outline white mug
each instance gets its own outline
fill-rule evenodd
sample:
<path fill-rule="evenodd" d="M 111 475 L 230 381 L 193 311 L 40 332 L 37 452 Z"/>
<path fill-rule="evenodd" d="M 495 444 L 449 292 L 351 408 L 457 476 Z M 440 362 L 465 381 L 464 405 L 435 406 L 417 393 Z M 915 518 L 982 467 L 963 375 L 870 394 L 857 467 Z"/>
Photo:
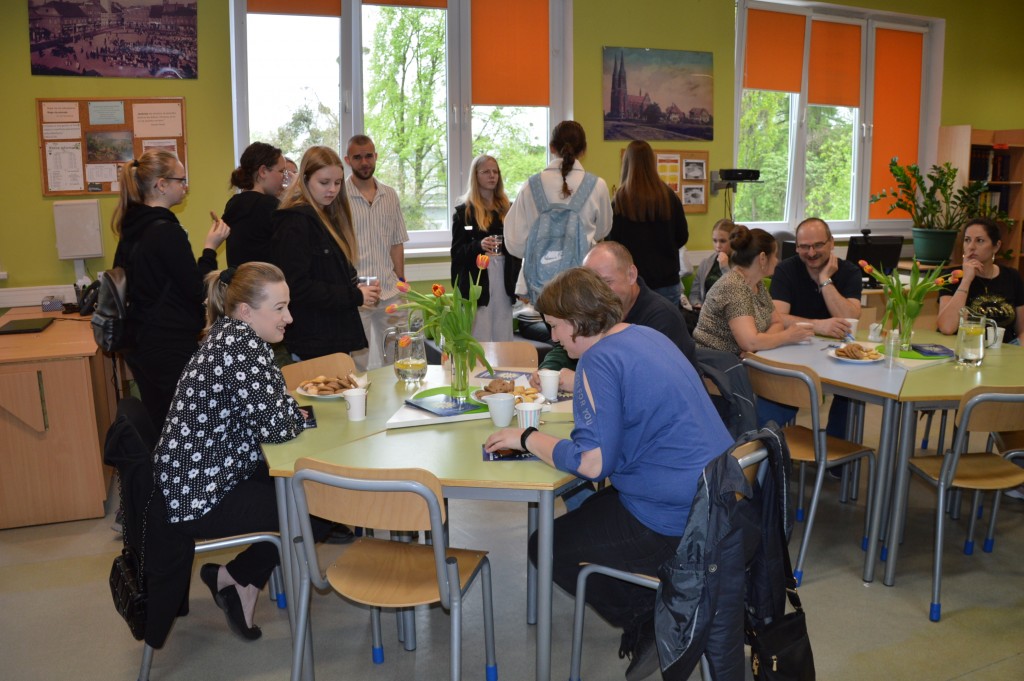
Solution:
<path fill-rule="evenodd" d="M 515 396 L 510 393 L 499 393 L 485 396 L 483 400 L 488 406 L 491 419 L 494 425 L 500 428 L 507 427 L 511 423 L 514 412 L 515 402 Z"/>
<path fill-rule="evenodd" d="M 558 399 L 558 389 L 560 372 L 552 369 L 540 369 L 538 373 L 541 388 L 541 392 L 547 401 L 554 402 Z"/>
<path fill-rule="evenodd" d="M 850 325 L 850 335 L 855 337 L 857 333 L 859 324 L 859 319 L 853 318 L 844 318 Z"/>
<path fill-rule="evenodd" d="M 346 406 L 348 410 L 348 417 L 350 421 L 358 421 L 366 419 L 366 403 L 367 389 L 363 388 L 354 388 L 343 391 L 342 394 L 346 402 Z"/>

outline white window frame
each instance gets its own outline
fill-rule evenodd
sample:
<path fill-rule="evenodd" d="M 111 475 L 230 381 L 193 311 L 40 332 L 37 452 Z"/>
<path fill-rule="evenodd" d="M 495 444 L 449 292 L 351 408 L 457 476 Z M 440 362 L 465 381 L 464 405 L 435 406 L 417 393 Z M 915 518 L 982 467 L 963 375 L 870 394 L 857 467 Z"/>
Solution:
<path fill-rule="evenodd" d="M 855 139 L 852 220 L 829 222 L 835 236 L 859 235 L 861 229 L 870 228 L 873 234 L 893 234 L 910 235 L 911 221 L 907 219 L 868 220 L 869 209 L 873 99 L 872 76 L 874 69 L 875 32 L 879 27 L 923 33 L 921 110 L 919 132 L 919 165 L 929 167 L 936 162 L 941 106 L 945 20 L 886 11 L 797 0 L 738 0 L 736 53 L 735 58 L 733 160 L 738 159 L 747 12 L 748 8 L 801 14 L 813 19 L 862 25 L 861 104 L 857 118 L 860 130 Z M 791 161 L 785 221 L 752 223 L 773 233 L 794 231 L 796 225 L 806 217 L 805 184 L 806 142 L 805 131 L 809 62 L 804 60 L 800 93 L 793 93 L 797 109 L 791 113 Z M 809 54 L 811 25 L 809 21 L 805 33 L 804 53 Z"/>
<path fill-rule="evenodd" d="M 448 57 L 448 212 L 453 213 L 455 200 L 464 192 L 472 155 L 471 119 L 470 0 L 448 0 L 447 33 Z M 339 0 L 341 7 L 341 62 L 339 66 L 339 107 L 342 143 L 363 129 L 362 26 L 362 0 Z M 550 52 L 549 121 L 572 119 L 573 106 L 572 13 L 573 0 L 549 0 L 549 38 Z M 235 96 L 233 101 L 235 161 L 249 143 L 246 19 L 247 0 L 231 0 L 232 83 Z M 406 248 L 407 256 L 447 254 L 451 241 L 450 229 L 429 231 L 410 231 Z"/>

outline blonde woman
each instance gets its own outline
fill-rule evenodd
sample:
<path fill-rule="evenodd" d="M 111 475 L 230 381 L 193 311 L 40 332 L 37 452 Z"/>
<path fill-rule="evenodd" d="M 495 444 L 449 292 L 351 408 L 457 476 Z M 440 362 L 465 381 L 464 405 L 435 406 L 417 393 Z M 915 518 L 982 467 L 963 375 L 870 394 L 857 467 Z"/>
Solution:
<path fill-rule="evenodd" d="M 273 259 L 285 274 L 291 293 L 292 324 L 285 335 L 285 346 L 295 359 L 309 359 L 337 352 L 350 353 L 368 347 L 358 310 L 359 305 L 376 305 L 380 295 L 379 285 L 359 285 L 354 264 L 358 259 L 358 250 L 346 191 L 342 160 L 334 150 L 324 146 L 314 146 L 307 150 L 301 160 L 297 177 L 290 185 L 279 209 L 273 216 Z"/>
<path fill-rule="evenodd" d="M 217 249 L 231 231 L 223 220 L 215 219 L 204 241 L 204 249 L 197 261 L 184 228 L 170 209 L 183 201 L 189 189 L 184 166 L 173 153 L 151 149 L 120 169 L 120 198 L 112 219 L 112 229 L 119 239 L 113 265 L 124 268 L 131 283 L 128 293 L 128 319 L 133 346 L 123 354 L 138 386 L 141 399 L 155 427 L 162 426 L 182 370 L 195 350 L 203 325 L 204 275 L 217 268 Z"/>
<path fill-rule="evenodd" d="M 471 163 L 468 188 L 462 203 L 456 206 L 452 221 L 451 274 L 453 285 L 457 282 L 462 294 L 468 298 L 470 282 L 477 279 L 479 272 L 476 261 L 481 252 L 490 256 L 490 263 L 486 275 L 479 277 L 482 290 L 473 331 L 474 337 L 482 341 L 511 341 L 513 336 L 512 321 L 512 305 L 515 300 L 515 287 L 522 262 L 519 258 L 509 255 L 503 244 L 503 219 L 510 207 L 510 201 L 505 193 L 501 172 L 496 159 L 487 155 L 479 155 Z"/>

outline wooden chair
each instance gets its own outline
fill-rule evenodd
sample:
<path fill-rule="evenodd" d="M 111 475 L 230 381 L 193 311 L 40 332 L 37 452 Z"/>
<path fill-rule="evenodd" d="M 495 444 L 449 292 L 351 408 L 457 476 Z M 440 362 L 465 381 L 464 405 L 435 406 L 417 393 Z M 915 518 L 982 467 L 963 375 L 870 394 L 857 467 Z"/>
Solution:
<path fill-rule="evenodd" d="M 866 550 L 875 479 L 875 456 L 871 448 L 839 438 L 828 436 L 820 424 L 820 410 L 822 390 L 820 379 L 815 371 L 806 367 L 776 362 L 753 354 L 743 357 L 755 393 L 758 397 L 810 411 L 811 428 L 792 424 L 781 429 L 789 446 L 792 460 L 800 464 L 798 489 L 797 518 L 805 518 L 804 532 L 794 574 L 798 586 L 801 582 L 811 533 L 827 469 L 866 458 L 868 462 L 867 487 L 864 527 L 861 547 Z M 803 514 L 807 463 L 817 466 L 808 513 Z"/>
<path fill-rule="evenodd" d="M 461 679 L 462 598 L 479 574 L 483 593 L 486 678 L 497 679 L 490 565 L 485 551 L 448 548 L 444 526 L 446 518 L 440 482 L 432 473 L 419 469 L 365 469 L 346 467 L 303 457 L 295 463 L 295 474 L 290 481 L 302 533 L 296 544 L 300 567 L 300 590 L 296 598 L 298 623 L 294 638 L 292 680 L 300 678 L 308 628 L 311 588 L 333 589 L 345 598 L 371 607 L 373 658 L 378 665 L 384 661 L 380 622 L 380 608 L 408 608 L 437 602 L 450 611 L 450 679 Z M 309 518 L 310 514 L 350 525 L 390 529 L 394 531 L 431 531 L 435 542 L 429 545 L 359 537 L 325 571 L 320 568 Z"/>
<path fill-rule="evenodd" d="M 656 590 L 661 582 L 655 577 L 620 570 L 597 564 L 585 564 L 578 575 L 575 600 L 569 681 L 580 681 L 584 621 L 586 606 L 586 588 L 588 578 L 595 573 Z M 738 460 L 748 482 L 753 485 L 758 476 L 760 465 L 767 458 L 767 451 L 757 440 L 735 448 L 732 455 Z M 702 655 L 700 665 L 702 681 L 712 681 L 709 662 Z M 743 496 L 737 491 L 736 496 L 738 500 Z"/>
<path fill-rule="evenodd" d="M 334 376 L 345 377 L 355 372 L 355 364 L 351 357 L 344 353 L 335 353 L 320 357 L 302 361 L 287 365 L 281 368 L 288 390 L 293 391 L 304 381 L 322 375 L 330 377 Z"/>
<path fill-rule="evenodd" d="M 960 401 L 952 450 L 944 456 L 918 457 L 909 461 L 910 470 L 936 489 L 936 526 L 934 552 L 932 598 L 929 614 L 930 621 L 939 621 L 941 614 L 940 592 L 942 572 L 941 565 L 949 490 L 974 490 L 972 509 L 979 508 L 982 493 L 988 491 L 995 492 L 984 549 L 988 553 L 993 549 L 995 527 L 1002 491 L 1024 484 L 1024 470 L 1011 460 L 1021 453 L 1017 450 L 1009 450 L 1000 455 L 987 452 L 968 452 L 970 432 L 989 433 L 1006 433 L 1024 424 L 1024 387 L 1011 387 L 1001 388 L 981 386 L 968 391 Z M 972 511 L 969 517 L 964 553 L 973 553 L 973 536 L 978 515 Z"/>
<path fill-rule="evenodd" d="M 500 342 L 480 342 L 485 356 L 492 367 L 510 367 L 534 369 L 538 367 L 538 354 L 536 348 L 530 343 L 523 341 L 502 341 Z M 478 368 L 483 364 L 477 364 Z"/>

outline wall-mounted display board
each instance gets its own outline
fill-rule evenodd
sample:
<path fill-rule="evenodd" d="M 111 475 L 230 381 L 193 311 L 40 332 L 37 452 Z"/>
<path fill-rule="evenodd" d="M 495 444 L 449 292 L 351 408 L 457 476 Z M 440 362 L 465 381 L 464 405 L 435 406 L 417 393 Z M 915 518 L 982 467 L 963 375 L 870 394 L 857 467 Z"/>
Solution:
<path fill-rule="evenodd" d="M 185 123 L 185 102 L 183 97 L 163 98 L 88 98 L 37 99 L 37 122 L 43 196 L 60 196 L 100 194 L 115 194 L 119 192 L 118 171 L 123 164 L 130 162 L 149 149 L 164 149 L 176 154 L 187 170 L 187 149 Z"/>
<path fill-rule="evenodd" d="M 708 209 L 709 174 L 708 165 L 709 154 L 705 151 L 680 150 L 663 150 L 653 149 L 659 176 L 681 199 L 685 213 L 706 213 Z M 620 161 L 625 152 L 624 147 L 620 154 Z"/>

